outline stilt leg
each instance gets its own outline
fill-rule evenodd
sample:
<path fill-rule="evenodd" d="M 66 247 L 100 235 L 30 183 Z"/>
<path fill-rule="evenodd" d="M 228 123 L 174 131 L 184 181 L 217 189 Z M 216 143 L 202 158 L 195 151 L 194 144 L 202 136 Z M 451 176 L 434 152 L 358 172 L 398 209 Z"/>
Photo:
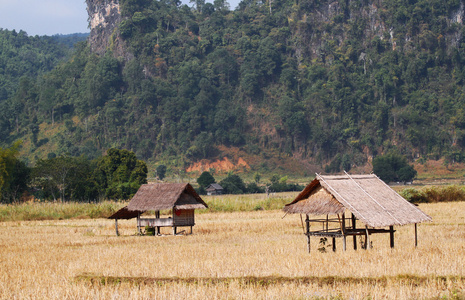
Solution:
<path fill-rule="evenodd" d="M 391 226 L 389 227 L 390 231 L 390 247 L 393 248 L 394 248 L 394 231 L 393 226 Z"/>
<path fill-rule="evenodd" d="M 119 236 L 118 225 L 118 219 L 115 219 L 115 224 L 116 236 Z"/>
<path fill-rule="evenodd" d="M 365 245 L 365 249 L 369 249 L 370 247 L 370 243 L 369 234 L 368 227 L 366 227 L 366 235 L 365 235 L 366 237 L 365 242 L 366 240 Z"/>
<path fill-rule="evenodd" d="M 305 219 L 306 225 L 306 232 L 308 248 L 308 249 L 309 254 L 311 250 L 310 237 L 310 224 L 309 217 L 310 216 L 306 215 L 306 221 Z"/>

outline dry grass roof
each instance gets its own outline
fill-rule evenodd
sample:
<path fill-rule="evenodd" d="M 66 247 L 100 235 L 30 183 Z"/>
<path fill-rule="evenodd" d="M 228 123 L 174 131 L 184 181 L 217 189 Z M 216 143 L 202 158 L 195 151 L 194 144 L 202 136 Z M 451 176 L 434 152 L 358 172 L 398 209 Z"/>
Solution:
<path fill-rule="evenodd" d="M 207 191 L 222 190 L 223 190 L 223 187 L 220 185 L 216 183 L 213 183 L 209 185 L 206 189 Z"/>
<path fill-rule="evenodd" d="M 160 183 L 158 184 L 145 184 L 141 186 L 130 202 L 127 207 L 129 211 L 146 211 L 153 210 L 157 211 L 175 208 L 178 209 L 200 209 L 207 208 L 207 205 L 196 192 L 192 186 L 188 183 Z"/>
<path fill-rule="evenodd" d="M 317 174 L 316 178 L 298 195 L 294 201 L 286 205 L 284 211 L 290 213 L 295 213 L 319 215 L 343 213 L 346 209 L 352 213 L 360 220 L 370 227 L 383 227 L 397 225 L 404 225 L 423 222 L 424 221 L 431 221 L 431 217 L 406 200 L 381 180 L 375 174 L 367 175 L 341 175 L 325 176 Z"/>
<path fill-rule="evenodd" d="M 107 218 L 110 219 L 131 219 L 136 217 L 140 214 L 138 213 L 144 213 L 140 211 L 129 211 L 127 207 L 128 206 L 126 206 L 122 208 L 109 217 Z"/>

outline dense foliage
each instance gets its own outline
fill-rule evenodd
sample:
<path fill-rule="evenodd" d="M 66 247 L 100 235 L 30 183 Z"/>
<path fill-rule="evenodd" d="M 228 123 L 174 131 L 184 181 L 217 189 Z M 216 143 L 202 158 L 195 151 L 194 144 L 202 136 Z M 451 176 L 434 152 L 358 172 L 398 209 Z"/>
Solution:
<path fill-rule="evenodd" d="M 212 176 L 210 172 L 206 171 L 205 171 L 197 178 L 197 182 L 201 188 L 205 189 L 206 188 L 211 184 L 216 182 L 215 178 Z"/>
<path fill-rule="evenodd" d="M 4 149 L 0 148 L 0 202 L 11 202 L 20 197 L 23 192 L 27 190 L 27 185 L 30 179 L 30 169 L 26 165 L 26 164 L 18 159 L 18 152 L 21 142 L 16 142 L 12 147 Z"/>
<path fill-rule="evenodd" d="M 36 78 L 39 74 L 43 74 L 53 69 L 57 64 L 61 60 L 66 56 L 67 52 L 65 46 L 57 42 L 54 38 L 46 36 L 41 36 L 29 37 L 26 32 L 22 31 L 19 32 L 0 29 L 0 104 L 7 99 L 13 97 L 18 88 L 19 82 L 21 77 L 32 78 Z M 17 105 L 24 104 L 24 103 L 17 103 Z"/>
<path fill-rule="evenodd" d="M 388 154 L 379 156 L 374 159 L 372 163 L 373 165 L 373 171 L 379 178 L 387 183 L 392 182 L 410 182 L 414 179 L 417 174 L 417 172 L 412 165 L 409 165 L 407 159 L 403 156 L 396 153 L 388 153 Z"/>
<path fill-rule="evenodd" d="M 144 161 L 138 160 L 133 152 L 127 150 L 109 149 L 105 155 L 93 160 L 88 159 L 84 156 L 75 157 L 69 156 L 61 156 L 38 160 L 32 169 L 27 167 L 25 163 L 17 159 L 19 142 L 9 149 L 0 149 L 0 203 L 10 203 L 28 199 L 31 194 L 34 198 L 42 200 L 91 202 L 107 199 L 117 200 L 124 199 L 130 199 L 137 191 L 141 184 L 147 183 L 147 167 Z"/>
<path fill-rule="evenodd" d="M 465 39 L 459 0 L 376 1 L 314 1 L 264 1 L 243 0 L 235 11 L 229 11 L 227 1 L 202 2 L 197 0 L 193 9 L 176 1 L 120 0 L 122 21 L 115 35 L 123 41 L 123 51 L 132 54 L 117 58 L 111 50 L 100 56 L 89 51 L 88 44 L 79 44 L 72 59 L 37 79 L 30 77 L 23 78 L 15 90 L 9 88 L 1 100 L 0 139 L 4 142 L 23 136 L 32 140 L 31 153 L 51 143 L 57 155 L 64 155 L 96 157 L 104 149 L 114 146 L 132 150 L 143 159 L 175 158 L 170 163 L 180 166 L 191 160 L 215 156 L 217 145 L 238 146 L 254 153 L 264 149 L 277 149 L 281 152 L 324 164 L 330 173 L 366 163 L 368 155 L 376 155 L 395 149 L 412 159 L 417 157 L 434 158 L 444 157 L 451 161 L 463 161 L 465 141 L 465 97 L 463 91 L 465 76 Z M 37 138 L 42 133 L 39 124 L 52 124 L 59 121 L 67 128 L 48 139 Z M 10 39 L 28 39 L 24 34 Z"/>

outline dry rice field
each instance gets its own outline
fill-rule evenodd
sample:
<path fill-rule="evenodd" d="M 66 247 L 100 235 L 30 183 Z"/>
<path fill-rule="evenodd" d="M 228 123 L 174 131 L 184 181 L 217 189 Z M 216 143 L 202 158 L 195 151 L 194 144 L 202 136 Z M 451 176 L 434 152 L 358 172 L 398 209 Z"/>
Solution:
<path fill-rule="evenodd" d="M 433 222 L 418 225 L 419 247 L 414 249 L 414 226 L 396 227 L 396 249 L 389 249 L 389 234 L 372 235 L 373 249 L 342 252 L 341 240 L 337 240 L 338 251 L 323 253 L 315 250 L 308 254 L 299 215 L 288 215 L 283 219 L 283 213 L 277 210 L 265 211 L 197 214 L 193 235 L 181 236 L 164 235 L 160 237 L 136 236 L 135 220 L 119 221 L 121 237 L 115 237 L 113 221 L 104 219 L 79 220 L 0 222 L 0 299 L 7 299 L 465 299 L 465 202 L 450 203 L 424 204 L 419 207 L 433 217 Z M 318 239 L 312 238 L 312 250 L 318 247 Z M 353 245 L 350 237 L 347 245 Z"/>

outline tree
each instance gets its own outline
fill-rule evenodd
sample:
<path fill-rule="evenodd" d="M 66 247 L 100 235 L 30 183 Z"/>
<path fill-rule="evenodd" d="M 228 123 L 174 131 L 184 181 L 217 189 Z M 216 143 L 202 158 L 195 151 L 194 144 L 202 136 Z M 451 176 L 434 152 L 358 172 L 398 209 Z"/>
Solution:
<path fill-rule="evenodd" d="M 89 160 L 84 156 L 78 157 L 61 156 L 48 159 L 39 160 L 33 169 L 32 178 L 34 186 L 42 191 L 42 198 L 55 200 L 59 197 L 61 201 L 71 200 L 86 201 L 95 200 L 98 196 L 96 184 L 92 175 L 95 168 Z"/>
<path fill-rule="evenodd" d="M 379 156 L 373 159 L 373 172 L 381 179 L 387 183 L 400 181 L 405 182 L 413 180 L 417 173 L 413 166 L 409 165 L 406 157 L 396 153 L 390 153 L 383 155 Z"/>
<path fill-rule="evenodd" d="M 95 172 L 94 177 L 100 188 L 104 192 L 102 196 L 111 199 L 129 199 L 135 194 L 141 185 L 147 183 L 147 167 L 144 161 L 138 160 L 134 152 L 126 150 L 112 148 L 107 151 L 107 155 L 100 158 L 97 163 L 97 167 Z"/>
<path fill-rule="evenodd" d="M 260 173 L 256 172 L 254 175 L 254 181 L 257 185 L 260 181 L 261 177 Z"/>
<path fill-rule="evenodd" d="M 205 171 L 197 178 L 197 182 L 200 186 L 201 187 L 205 188 L 209 186 L 211 184 L 216 182 L 214 177 L 207 171 Z"/>
<path fill-rule="evenodd" d="M 229 173 L 228 176 L 219 183 L 224 189 L 225 193 L 230 194 L 242 194 L 248 191 L 243 181 L 238 175 L 233 174 Z"/>
<path fill-rule="evenodd" d="M 8 186 L 4 188 L 0 196 L 0 200 L 3 202 L 11 203 L 19 200 L 23 193 L 27 191 L 30 181 L 31 169 L 22 161 L 15 159 L 14 166 L 10 174 L 10 178 Z"/>
<path fill-rule="evenodd" d="M 21 162 L 17 159 L 18 152 L 20 147 L 22 143 L 21 141 L 17 141 L 9 148 L 4 149 L 0 147 L 0 199 L 2 202 L 7 199 L 11 199 L 11 192 L 15 190 L 18 191 L 27 189 L 28 175 L 25 164 Z M 14 197 L 16 199 L 16 192 Z M 25 182 L 21 182 L 22 179 Z M 18 188 L 17 185 L 21 185 Z"/>
<path fill-rule="evenodd" d="M 165 176 L 167 169 L 165 165 L 161 164 L 162 165 L 157 166 L 156 170 L 156 174 L 159 180 L 163 180 L 165 177 Z"/>

